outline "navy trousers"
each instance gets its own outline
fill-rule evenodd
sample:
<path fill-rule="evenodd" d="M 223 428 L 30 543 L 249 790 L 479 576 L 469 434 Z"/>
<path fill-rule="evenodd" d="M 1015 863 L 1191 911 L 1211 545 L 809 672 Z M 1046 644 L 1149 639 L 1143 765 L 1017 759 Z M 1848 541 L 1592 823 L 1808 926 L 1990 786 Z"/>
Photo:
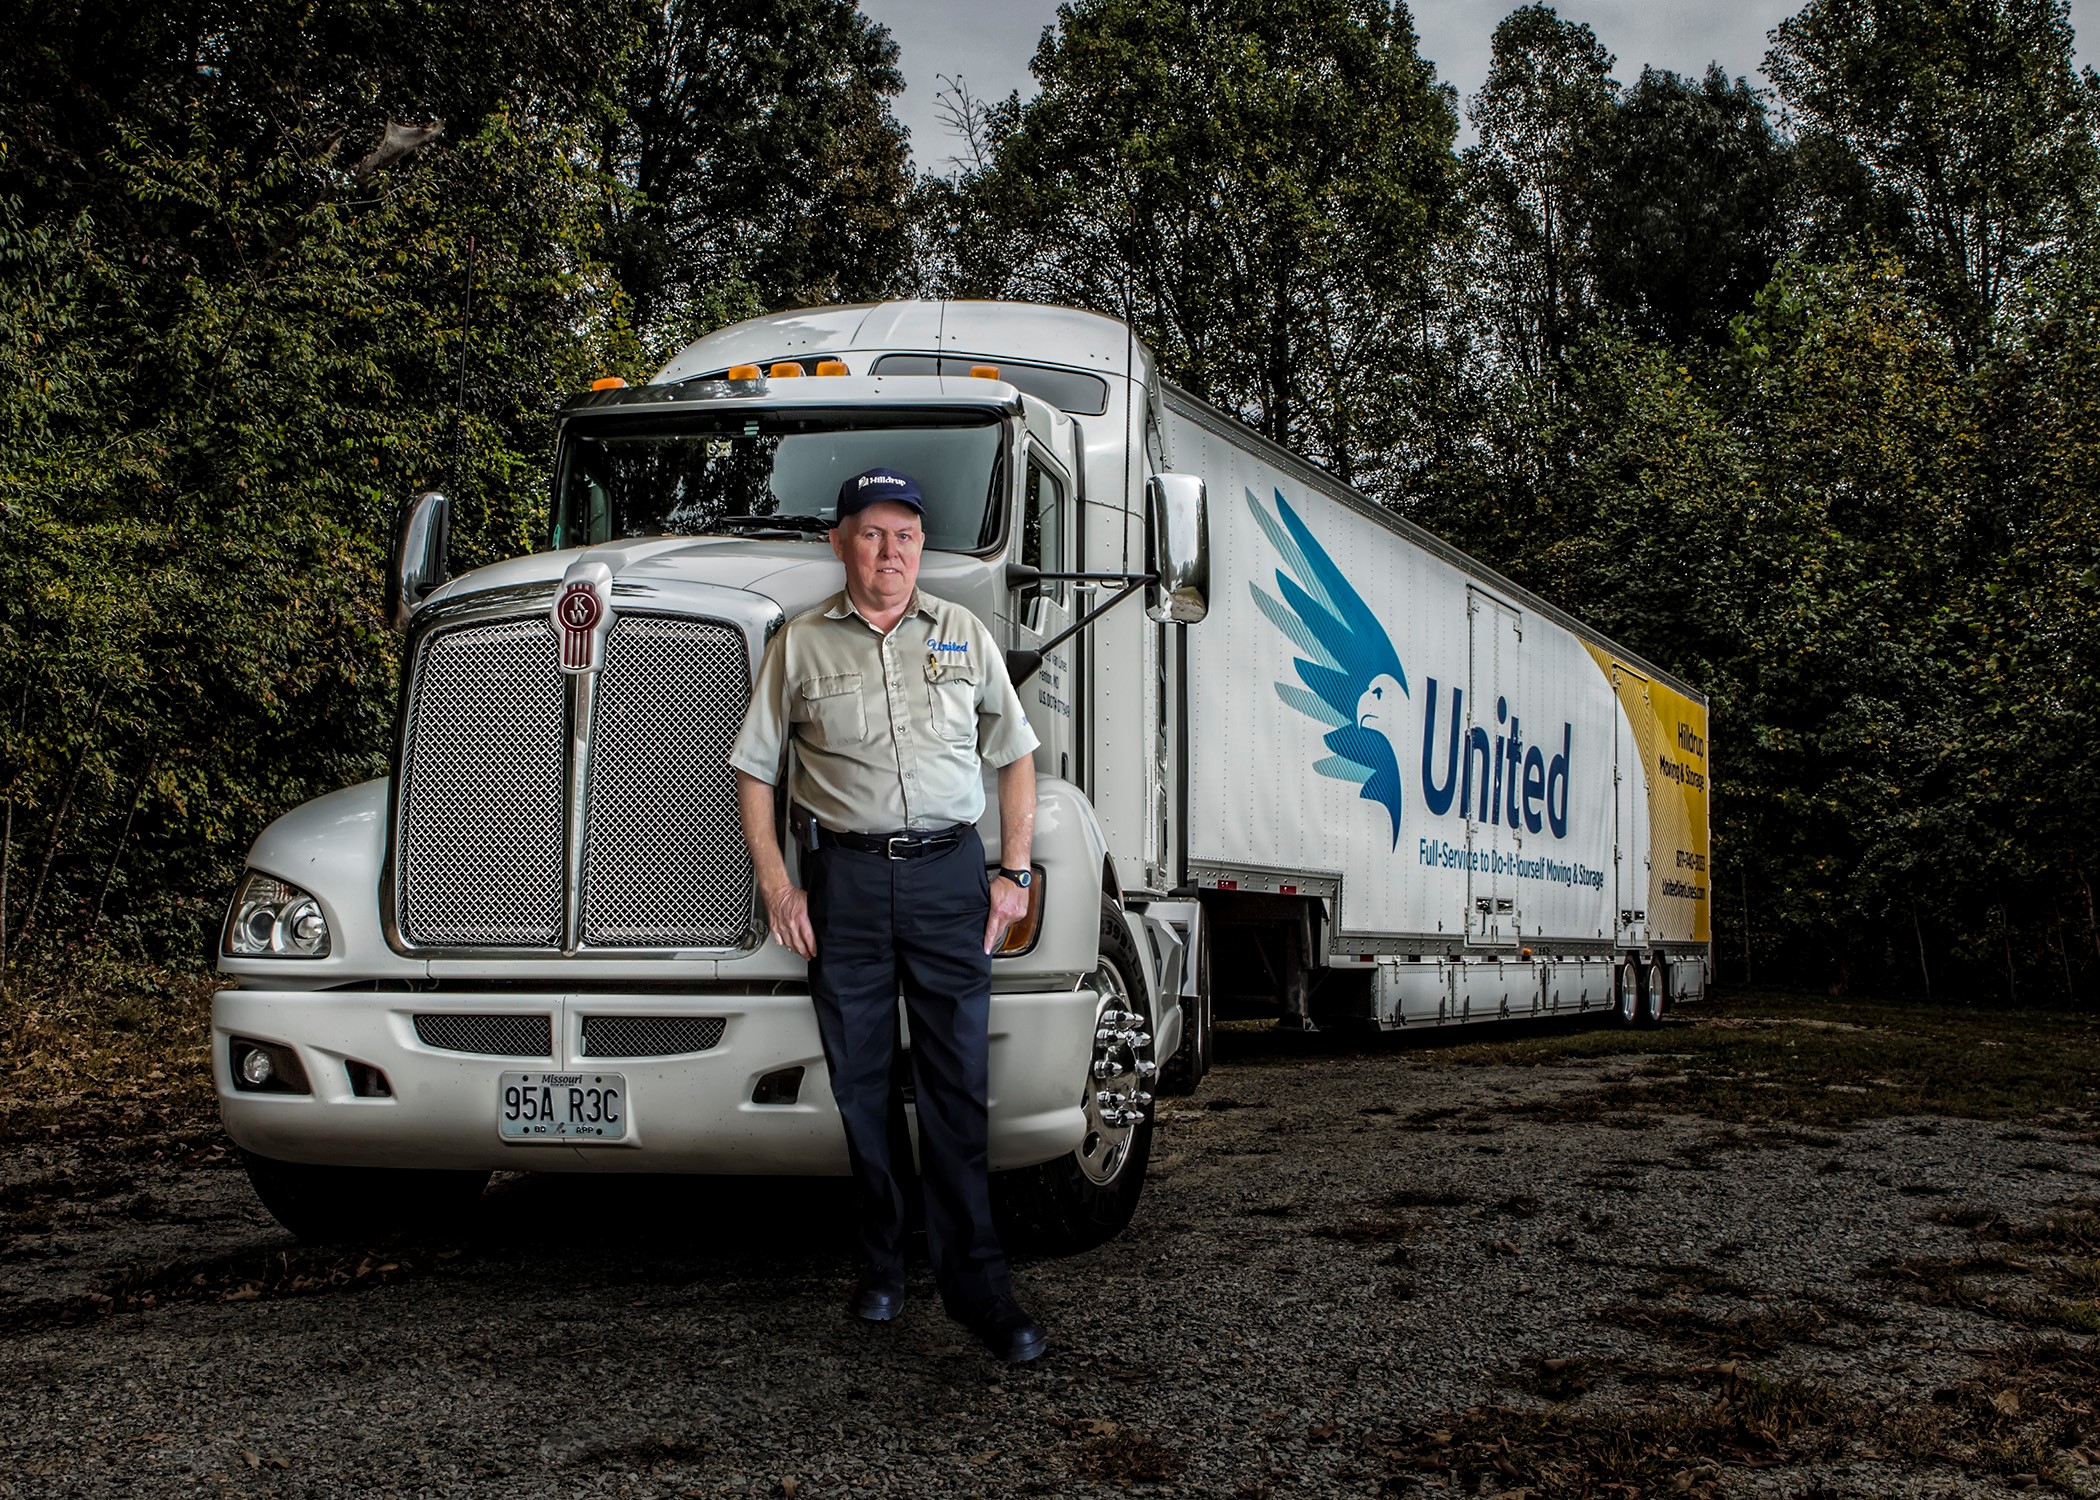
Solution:
<path fill-rule="evenodd" d="M 905 1001 L 919 1136 L 919 1172 L 930 1256 L 943 1299 L 952 1310 L 967 1311 L 1012 1291 L 1007 1264 L 993 1224 L 988 1193 L 987 1101 L 990 958 L 982 950 L 990 896 L 981 840 L 972 828 L 948 852 L 903 862 L 832 847 L 810 853 L 803 862 L 817 951 L 809 977 L 833 1092 L 844 1126 L 858 1198 L 861 1240 L 873 1274 L 902 1287 L 911 1157 L 895 1080 L 898 995 Z"/>

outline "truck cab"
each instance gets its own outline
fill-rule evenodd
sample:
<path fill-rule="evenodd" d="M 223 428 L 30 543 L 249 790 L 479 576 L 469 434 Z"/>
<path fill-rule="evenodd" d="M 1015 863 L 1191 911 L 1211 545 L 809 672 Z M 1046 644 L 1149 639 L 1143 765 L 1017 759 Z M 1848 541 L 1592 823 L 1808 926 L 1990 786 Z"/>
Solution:
<path fill-rule="evenodd" d="M 1092 1244 L 1128 1222 L 1142 1186 L 1160 1070 L 1193 1086 L 1183 1035 L 1186 929 L 1143 907 L 1149 871 L 1108 821 L 1145 819 L 1144 778 L 1105 767 L 1090 724 L 1123 678 L 1142 691 L 1145 654 L 1103 650 L 1087 619 L 1143 589 L 1150 608 L 1120 610 L 1119 629 L 1142 642 L 1201 612 L 1202 495 L 1160 485 L 1118 430 L 1147 404 L 1138 350 L 1120 323 L 1050 308 L 952 314 L 955 304 L 909 303 L 763 318 L 700 341 L 638 389 L 607 381 L 564 406 L 553 459 L 546 547 L 448 579 L 449 504 L 431 493 L 403 507 L 389 605 L 405 635 L 394 774 L 295 808 L 256 840 L 221 943 L 212 1058 L 223 1118 L 265 1203 L 296 1233 L 356 1233 L 472 1200 L 493 1170 L 839 1174 L 848 1170 L 801 960 L 768 938 L 742 839 L 728 754 L 772 632 L 843 587 L 827 537 L 840 481 L 876 464 L 912 473 L 928 500 L 921 588 L 969 608 L 992 626 L 1040 740 L 1033 905 L 994 960 L 990 1091 L 992 1164 L 1010 1217 L 1051 1248 Z M 999 860 L 996 780 L 987 773 L 986 856 Z"/>

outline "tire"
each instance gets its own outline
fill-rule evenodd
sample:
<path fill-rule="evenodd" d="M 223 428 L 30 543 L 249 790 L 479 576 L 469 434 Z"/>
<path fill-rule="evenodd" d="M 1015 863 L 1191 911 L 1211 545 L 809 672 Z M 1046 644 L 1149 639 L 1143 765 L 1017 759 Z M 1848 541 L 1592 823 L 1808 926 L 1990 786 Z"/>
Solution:
<path fill-rule="evenodd" d="M 283 1162 L 243 1151 L 243 1160 L 255 1194 L 276 1220 L 303 1243 L 374 1239 L 399 1232 L 455 1226 L 476 1204 L 492 1173 L 485 1171 L 452 1171 L 321 1166 Z"/>
<path fill-rule="evenodd" d="M 1176 1052 L 1160 1069 L 1157 1092 L 1167 1095 L 1182 1096 L 1193 1094 L 1209 1070 L 1213 1058 L 1214 1034 L 1207 924 L 1199 922 L 1199 939 L 1195 955 L 1197 997 L 1179 1001 L 1183 1024 L 1181 1040 Z"/>
<path fill-rule="evenodd" d="M 1640 966 L 1635 960 L 1627 959 L 1615 966 L 1613 1020 L 1615 1025 L 1622 1029 L 1630 1029 L 1640 1024 L 1644 1002 Z"/>
<path fill-rule="evenodd" d="M 1103 898 L 1099 959 L 1092 980 L 1099 997 L 1088 1073 L 1080 1080 L 1086 1111 L 1086 1136 L 1074 1153 L 1037 1166 L 995 1174 L 992 1186 L 1003 1238 L 1011 1249 L 1055 1255 L 1073 1254 L 1107 1242 L 1131 1223 L 1141 1195 L 1152 1142 L 1153 1108 L 1149 1086 L 1157 1071 L 1152 1057 L 1153 1039 L 1138 1006 L 1142 990 L 1138 955 L 1116 905 Z M 1102 1095 L 1115 1096 L 1112 1105 L 1102 1103 Z"/>
<path fill-rule="evenodd" d="M 1638 1022 L 1645 1029 L 1660 1026 L 1667 1002 L 1668 986 L 1667 967 L 1663 959 L 1655 959 L 1647 966 L 1644 977 Z"/>

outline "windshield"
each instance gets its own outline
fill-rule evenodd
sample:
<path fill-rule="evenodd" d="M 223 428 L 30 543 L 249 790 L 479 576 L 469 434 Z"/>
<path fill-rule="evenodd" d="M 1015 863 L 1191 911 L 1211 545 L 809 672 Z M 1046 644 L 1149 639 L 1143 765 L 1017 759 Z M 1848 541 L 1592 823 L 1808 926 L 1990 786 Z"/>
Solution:
<path fill-rule="evenodd" d="M 900 471 L 918 481 L 926 507 L 926 546 L 937 549 L 978 552 L 997 542 L 1004 519 L 997 501 L 1002 474 L 1002 430 L 996 413 L 959 411 L 755 411 L 744 410 L 571 420 L 564 433 L 551 543 L 559 548 L 658 535 L 819 535 L 834 522 L 838 490 L 845 480 L 878 465 Z"/>

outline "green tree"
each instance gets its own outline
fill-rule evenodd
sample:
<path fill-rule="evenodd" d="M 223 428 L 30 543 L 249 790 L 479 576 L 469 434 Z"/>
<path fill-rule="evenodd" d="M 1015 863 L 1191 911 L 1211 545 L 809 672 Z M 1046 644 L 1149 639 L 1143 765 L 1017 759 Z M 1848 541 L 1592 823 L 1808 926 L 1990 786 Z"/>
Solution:
<path fill-rule="evenodd" d="M 621 75 L 619 112 L 607 116 L 597 138 L 600 166 L 632 191 L 612 202 L 610 255 L 651 343 L 675 342 L 768 307 L 879 298 L 902 284 L 912 247 L 906 210 L 911 185 L 904 132 L 891 115 L 888 101 L 903 88 L 894 41 L 849 0 L 667 0 L 649 7 L 645 36 Z"/>
<path fill-rule="evenodd" d="M 1533 3 L 1514 11 L 1494 29 L 1488 78 L 1468 106 L 1479 141 L 1465 152 L 1466 200 L 1473 226 L 1472 255 L 1463 263 L 1472 316 L 1495 333 L 1494 346 L 1508 371 L 1524 376 L 1551 375 L 1588 318 L 1594 301 L 1588 267 L 1591 237 L 1586 196 L 1593 160 L 1613 121 L 1616 83 L 1610 75 L 1614 60 L 1587 25 L 1561 20 L 1550 6 Z"/>
<path fill-rule="evenodd" d="M 1374 489 L 1424 391 L 1430 258 L 1453 209 L 1452 100 L 1420 55 L 1405 6 L 1381 0 L 1074 0 L 1043 40 L 1032 65 L 1043 89 L 995 140 L 992 165 L 946 190 L 945 290 L 1081 305 L 1130 318 L 1176 382 Z"/>
<path fill-rule="evenodd" d="M 1642 336 L 1673 344 L 1725 340 L 1730 319 L 1746 311 L 1769 280 L 1785 246 L 1792 190 L 1791 154 L 1772 126 L 1755 92 L 1713 65 L 1700 83 L 1646 67 L 1597 135 L 1583 175 L 1581 215 L 1588 229 L 1587 259 L 1598 305 Z"/>
<path fill-rule="evenodd" d="M 604 34 L 589 17 L 501 79 L 478 78 L 434 102 L 374 65 L 285 39 L 301 12 L 269 7 L 237 14 L 141 13 L 136 52 L 97 62 L 95 9 L 58 14 L 6 73 L 11 101 L 68 78 L 82 88 L 0 122 L 0 250 L 6 390 L 0 464 L 0 742 L 9 943 L 80 937 L 117 915 L 157 953 L 199 953 L 254 831 L 283 807 L 384 768 L 396 645 L 378 618 L 381 564 L 395 504 L 409 488 L 439 482 L 456 495 L 460 562 L 520 550 L 540 532 L 551 406 L 633 348 L 598 247 L 609 185 L 578 165 L 594 100 L 578 84 L 572 47 Z M 396 18 L 477 59 L 505 32 L 458 9 Z M 504 95 L 553 102 L 546 117 L 472 105 Z M 407 148 L 386 159 L 387 120 L 425 120 Z M 475 314 L 461 327 L 470 276 Z"/>
<path fill-rule="evenodd" d="M 1775 30 L 1765 65 L 1800 136 L 1803 174 L 1815 193 L 1812 222 L 1826 253 L 1863 241 L 1900 254 L 1951 321 L 1965 359 L 1972 361 L 1994 341 L 2033 266 L 2088 233 L 2100 163 L 2095 137 L 2100 80 L 2075 70 L 2067 0 L 1812 0 Z"/>

